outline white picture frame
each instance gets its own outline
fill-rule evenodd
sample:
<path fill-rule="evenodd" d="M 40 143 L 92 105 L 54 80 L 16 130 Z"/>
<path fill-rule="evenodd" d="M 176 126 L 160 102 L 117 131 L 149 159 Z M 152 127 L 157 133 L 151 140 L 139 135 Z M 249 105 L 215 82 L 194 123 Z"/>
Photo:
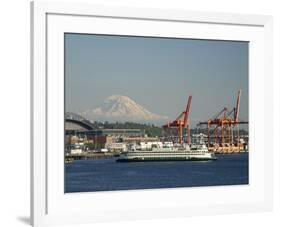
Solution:
<path fill-rule="evenodd" d="M 51 224 L 67 224 L 140 219 L 182 217 L 196 215 L 203 215 L 271 210 L 273 202 L 273 179 L 272 175 L 273 153 L 273 119 L 268 117 L 265 124 L 265 116 L 272 116 L 273 110 L 272 45 L 272 17 L 268 16 L 197 12 L 174 10 L 136 8 L 124 7 L 111 7 L 98 5 L 41 1 L 31 2 L 31 26 L 32 30 L 31 51 L 31 114 L 31 219 L 33 226 L 43 226 Z M 242 40 L 250 42 L 249 76 L 250 90 L 249 96 L 250 100 L 249 108 L 250 112 L 250 145 L 256 150 L 250 154 L 250 184 L 246 186 L 226 186 L 212 187 L 111 192 L 66 194 L 62 191 L 63 179 L 63 149 L 60 154 L 63 142 L 62 119 L 64 119 L 63 101 L 64 97 L 63 92 L 64 79 L 63 66 L 63 32 L 73 32 L 86 33 L 150 35 L 160 37 L 179 37 L 203 39 Z M 133 198 L 138 198 L 135 203 L 131 203 Z M 211 199 L 219 195 L 220 200 Z"/>

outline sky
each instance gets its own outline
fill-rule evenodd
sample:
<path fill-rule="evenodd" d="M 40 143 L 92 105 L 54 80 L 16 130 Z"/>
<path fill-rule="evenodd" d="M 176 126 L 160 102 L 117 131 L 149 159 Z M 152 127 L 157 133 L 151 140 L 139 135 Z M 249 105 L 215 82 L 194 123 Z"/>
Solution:
<path fill-rule="evenodd" d="M 78 113 L 97 107 L 107 97 L 113 95 L 126 95 L 153 113 L 167 116 L 173 121 L 185 108 L 189 94 L 193 96 L 190 118 L 193 123 L 209 119 L 225 107 L 231 109 L 235 106 L 238 89 L 242 90 L 240 113 L 240 120 L 248 120 L 248 42 L 186 39 L 143 37 L 115 36 L 86 34 L 65 34 L 65 110 Z"/>

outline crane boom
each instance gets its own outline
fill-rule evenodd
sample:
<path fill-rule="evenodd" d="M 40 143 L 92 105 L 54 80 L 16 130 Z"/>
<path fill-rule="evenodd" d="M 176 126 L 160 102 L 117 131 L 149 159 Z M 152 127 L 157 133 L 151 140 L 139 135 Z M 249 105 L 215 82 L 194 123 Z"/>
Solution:
<path fill-rule="evenodd" d="M 190 109 L 191 107 L 192 96 L 191 94 L 188 98 L 188 100 L 185 113 L 184 118 L 184 127 L 188 126 L 187 125 L 187 122 L 189 118 Z"/>
<path fill-rule="evenodd" d="M 240 107 L 240 102 L 241 94 L 241 90 L 239 90 L 238 93 L 237 101 L 235 110 L 235 114 L 234 121 L 237 122 L 238 122 L 238 119 Z"/>

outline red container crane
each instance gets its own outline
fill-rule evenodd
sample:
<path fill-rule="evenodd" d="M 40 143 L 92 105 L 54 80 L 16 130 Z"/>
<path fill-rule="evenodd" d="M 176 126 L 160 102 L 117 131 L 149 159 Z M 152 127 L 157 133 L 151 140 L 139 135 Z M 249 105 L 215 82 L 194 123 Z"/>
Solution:
<path fill-rule="evenodd" d="M 187 128 L 187 143 L 190 144 L 190 126 L 189 115 L 191 107 L 192 96 L 191 94 L 188 98 L 188 99 L 185 111 L 182 112 L 179 117 L 176 118 L 176 120 L 169 122 L 162 127 L 165 129 L 176 128 L 178 131 L 178 135 L 180 144 L 184 143 L 183 142 L 183 129 L 186 128 Z"/>
<path fill-rule="evenodd" d="M 213 147 L 214 150 L 218 149 L 219 151 L 224 152 L 227 150 L 227 152 L 232 151 L 236 151 L 240 152 L 240 146 L 239 142 L 240 140 L 238 124 L 248 124 L 248 122 L 246 121 L 239 121 L 238 117 L 240 108 L 241 90 L 240 91 L 239 89 L 236 103 L 236 107 L 235 107 L 230 111 L 225 107 L 214 117 L 205 122 L 199 122 L 199 125 L 207 125 L 208 131 L 208 147 L 210 150 L 210 142 L 212 138 L 215 145 L 219 143 L 219 146 L 216 148 Z M 237 128 L 237 143 L 238 144 L 234 145 L 234 138 L 233 131 L 236 126 Z"/>

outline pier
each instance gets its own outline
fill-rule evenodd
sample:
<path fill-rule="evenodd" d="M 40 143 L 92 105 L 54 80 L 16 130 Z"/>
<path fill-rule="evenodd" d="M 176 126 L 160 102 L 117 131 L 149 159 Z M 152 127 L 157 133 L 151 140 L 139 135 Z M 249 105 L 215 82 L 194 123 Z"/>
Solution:
<path fill-rule="evenodd" d="M 115 157 L 119 155 L 118 153 L 109 152 L 103 153 L 91 153 L 83 152 L 79 154 L 66 154 L 65 156 L 65 160 L 66 162 L 70 162 L 76 160 L 89 160 L 102 159 L 111 158 Z"/>

